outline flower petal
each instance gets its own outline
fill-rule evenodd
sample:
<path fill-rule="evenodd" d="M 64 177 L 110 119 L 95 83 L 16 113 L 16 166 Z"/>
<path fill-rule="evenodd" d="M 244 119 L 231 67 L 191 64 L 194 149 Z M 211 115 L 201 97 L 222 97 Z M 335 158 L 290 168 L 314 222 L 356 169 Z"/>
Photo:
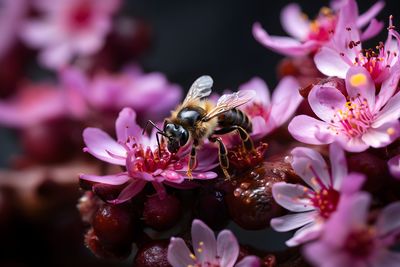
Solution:
<path fill-rule="evenodd" d="M 304 212 L 300 213 L 290 214 L 272 219 L 270 223 L 272 228 L 276 231 L 280 232 L 284 232 L 293 230 L 308 224 L 316 220 L 316 219 L 318 212 L 316 211 L 311 211 L 307 212 Z"/>
<path fill-rule="evenodd" d="M 395 94 L 396 95 L 389 99 L 389 100 L 382 110 L 379 112 L 373 124 L 372 125 L 373 128 L 377 128 L 382 126 L 382 125 L 386 123 L 395 121 L 399 119 L 400 115 L 400 92 Z"/>
<path fill-rule="evenodd" d="M 97 128 L 86 128 L 83 133 L 83 138 L 86 145 L 85 151 L 89 152 L 91 154 L 97 158 L 104 161 L 114 164 L 125 166 L 126 160 L 126 151 L 124 147 L 123 147 L 114 140 L 105 132 Z"/>
<path fill-rule="evenodd" d="M 135 196 L 142 191 L 147 182 L 148 181 L 142 180 L 133 180 L 129 185 L 124 188 L 116 199 L 109 201 L 111 203 L 115 204 L 119 204 L 129 200 Z"/>
<path fill-rule="evenodd" d="M 400 258 L 400 253 L 387 250 L 383 250 L 377 258 L 376 256 L 376 258 L 372 264 L 371 267 L 397 267 L 399 266 Z"/>
<path fill-rule="evenodd" d="M 364 98 L 367 102 L 371 111 L 373 111 L 375 106 L 375 94 L 376 90 L 375 85 L 368 71 L 364 67 L 354 66 L 349 69 L 346 76 L 346 88 L 348 93 L 350 97 L 359 98 L 359 96 L 363 102 Z"/>
<path fill-rule="evenodd" d="M 400 61 L 396 61 L 398 62 L 392 67 L 391 68 L 390 76 L 382 83 L 381 89 L 378 95 L 376 100 L 375 111 L 378 112 L 385 104 L 389 102 L 394 101 L 398 102 L 399 100 L 399 93 L 397 93 L 394 97 L 393 94 L 395 93 L 400 77 Z M 394 98 L 397 98 L 397 100 L 390 100 Z M 391 103 L 391 105 L 392 105 L 396 103 Z M 383 108 L 382 112 L 386 108 Z M 378 119 L 379 117 L 381 115 L 378 115 Z M 389 114 L 391 113 L 390 111 Z"/>
<path fill-rule="evenodd" d="M 365 175 L 364 174 L 356 173 L 350 173 L 344 177 L 341 186 L 337 189 L 339 190 L 341 194 L 353 194 L 358 192 L 361 188 L 366 179 Z"/>
<path fill-rule="evenodd" d="M 167 258 L 169 263 L 174 267 L 178 267 L 194 265 L 195 263 L 193 259 L 189 256 L 192 254 L 191 252 L 186 245 L 186 244 L 182 238 L 178 238 L 172 237 L 169 244 Z"/>
<path fill-rule="evenodd" d="M 350 67 L 348 60 L 345 59 L 346 55 L 341 53 L 329 47 L 324 46 L 317 52 L 314 58 L 315 65 L 320 72 L 328 76 L 336 76 L 344 79 L 346 76 L 346 74 Z"/>
<path fill-rule="evenodd" d="M 364 142 L 360 137 L 350 138 L 350 139 L 346 136 L 341 136 L 337 138 L 336 139 L 343 149 L 350 152 L 360 152 L 364 151 L 369 148 L 369 145 Z"/>
<path fill-rule="evenodd" d="M 316 115 L 321 119 L 329 123 L 331 121 L 334 119 L 339 110 L 343 109 L 346 103 L 346 99 L 344 95 L 336 88 L 330 86 L 324 85 L 315 85 L 309 93 L 308 100 L 311 108 Z"/>
<path fill-rule="evenodd" d="M 253 25 L 253 35 L 257 41 L 266 47 L 276 52 L 280 53 L 284 55 L 293 56 L 299 56 L 306 55 L 316 49 L 319 45 L 318 41 L 311 40 L 304 43 L 301 43 L 294 39 L 287 37 L 270 36 L 261 26 L 258 22 Z"/>
<path fill-rule="evenodd" d="M 127 173 L 118 173 L 120 174 L 112 175 L 100 176 L 96 175 L 80 174 L 79 177 L 81 179 L 93 182 L 101 183 L 111 185 L 121 185 L 125 183 L 131 179 Z"/>
<path fill-rule="evenodd" d="M 273 185 L 272 189 L 272 193 L 275 200 L 278 204 L 287 209 L 294 212 L 300 212 L 313 210 L 315 209 L 312 205 L 310 199 L 306 197 L 310 189 L 301 185 L 297 184 L 291 184 L 283 182 L 278 182 Z"/>
<path fill-rule="evenodd" d="M 304 147 L 297 147 L 291 151 L 292 161 L 291 159 L 291 164 L 297 175 L 298 175 L 309 185 L 315 190 L 320 190 L 322 185 L 326 187 L 332 186 L 332 182 L 330 179 L 330 174 L 326 163 L 321 154 L 312 149 Z"/>
<path fill-rule="evenodd" d="M 378 233 L 378 235 L 383 236 L 387 235 L 394 232 L 396 233 L 400 233 L 400 201 L 398 201 L 390 204 L 383 209 L 380 214 L 377 221 L 376 225 Z"/>
<path fill-rule="evenodd" d="M 260 259 L 258 257 L 254 256 L 246 256 L 239 262 L 234 266 L 237 267 L 260 267 Z"/>
<path fill-rule="evenodd" d="M 365 26 L 369 22 L 384 8 L 385 4 L 385 2 L 383 1 L 378 1 L 365 12 L 357 17 L 357 26 L 361 28 L 361 27 Z"/>
<path fill-rule="evenodd" d="M 362 140 L 367 144 L 372 147 L 377 148 L 384 147 L 393 142 L 396 138 L 400 136 L 400 122 L 397 120 L 386 123 L 378 128 L 372 128 L 367 131 L 362 137 Z"/>
<path fill-rule="evenodd" d="M 164 177 L 167 181 L 174 183 L 182 183 L 184 181 L 184 177 L 177 172 L 176 171 L 168 170 L 164 170 L 160 175 Z"/>
<path fill-rule="evenodd" d="M 360 40 L 367 40 L 372 38 L 378 34 L 380 33 L 384 26 L 384 23 L 375 19 L 372 19 L 372 20 L 369 24 L 366 30 L 363 31 L 360 38 L 362 39 Z"/>
<path fill-rule="evenodd" d="M 130 138 L 135 138 L 136 142 L 140 142 L 142 134 L 142 130 L 136 123 L 136 115 L 135 111 L 130 108 L 124 108 L 119 114 L 119 115 L 116 121 L 116 130 L 117 140 L 120 142 L 127 142 L 129 137 Z"/>
<path fill-rule="evenodd" d="M 392 158 L 388 161 L 389 170 L 392 176 L 397 177 L 395 178 L 400 178 L 400 155 L 398 155 Z"/>
<path fill-rule="evenodd" d="M 309 144 L 321 145 L 322 144 L 328 144 L 333 142 L 334 138 L 333 132 L 331 132 L 328 128 L 329 125 L 325 122 L 316 119 L 306 115 L 300 115 L 293 118 L 289 124 L 288 129 L 291 134 L 296 140 Z"/>
<path fill-rule="evenodd" d="M 246 105 L 251 105 L 253 101 L 255 102 L 259 102 L 266 106 L 270 106 L 270 92 L 268 87 L 264 80 L 258 77 L 254 77 L 249 81 L 247 83 L 243 84 L 239 87 L 239 91 L 244 90 L 254 90 L 256 93 L 256 99 L 254 99 L 249 103 Z"/>
<path fill-rule="evenodd" d="M 203 263 L 207 261 L 212 262 L 214 261 L 217 255 L 217 243 L 213 231 L 206 225 L 202 221 L 195 219 L 192 224 L 192 228 L 191 231 L 193 248 L 197 258 L 200 263 Z"/>
<path fill-rule="evenodd" d="M 239 254 L 239 245 L 236 238 L 235 237 L 231 231 L 227 230 L 223 230 L 218 234 L 217 241 L 217 254 L 219 258 L 220 262 L 219 261 L 220 266 L 232 267 L 235 263 Z"/>
<path fill-rule="evenodd" d="M 308 224 L 296 231 L 293 237 L 285 242 L 286 245 L 290 247 L 298 246 L 299 245 L 315 239 L 320 235 L 322 227 L 322 224 L 313 222 Z"/>
<path fill-rule="evenodd" d="M 345 154 L 342 148 L 336 143 L 332 143 L 330 146 L 329 151 L 329 155 L 331 166 L 331 171 L 333 182 L 333 187 L 337 190 L 341 188 L 341 185 L 344 177 L 347 176 L 348 171 L 346 159 Z"/>
<path fill-rule="evenodd" d="M 299 40 L 304 41 L 307 37 L 310 31 L 309 21 L 305 18 L 303 13 L 299 5 L 295 3 L 291 3 L 284 7 L 281 13 L 281 17 L 280 18 L 282 26 L 287 33 L 292 36 Z"/>

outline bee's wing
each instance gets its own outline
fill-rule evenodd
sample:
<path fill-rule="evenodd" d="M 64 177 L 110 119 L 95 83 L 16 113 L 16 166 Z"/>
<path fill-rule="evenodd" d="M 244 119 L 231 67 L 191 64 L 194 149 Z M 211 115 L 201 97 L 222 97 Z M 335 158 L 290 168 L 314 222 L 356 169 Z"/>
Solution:
<path fill-rule="evenodd" d="M 208 96 L 211 94 L 211 88 L 213 84 L 213 79 L 209 76 L 206 75 L 199 77 L 192 85 L 189 90 L 188 94 L 183 102 L 183 106 L 188 105 L 186 104 L 193 100 L 197 100 Z"/>
<path fill-rule="evenodd" d="M 248 102 L 257 94 L 254 90 L 242 90 L 244 91 L 240 91 L 230 94 L 226 94 L 221 96 L 218 101 L 216 106 L 204 117 L 203 121 L 207 121 L 219 115 Z"/>

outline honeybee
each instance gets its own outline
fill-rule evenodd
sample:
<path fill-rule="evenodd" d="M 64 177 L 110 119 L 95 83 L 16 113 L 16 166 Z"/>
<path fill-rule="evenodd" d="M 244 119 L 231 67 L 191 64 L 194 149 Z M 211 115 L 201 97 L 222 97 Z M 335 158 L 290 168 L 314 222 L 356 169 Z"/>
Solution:
<path fill-rule="evenodd" d="M 164 136 L 167 142 L 167 149 L 172 153 L 176 153 L 182 147 L 192 140 L 192 144 L 188 166 L 187 176 L 192 177 L 192 171 L 196 165 L 196 151 L 204 142 L 207 139 L 212 142 L 218 144 L 219 150 L 219 162 L 222 170 L 226 178 L 230 178 L 228 171 L 229 165 L 227 154 L 227 150 L 221 138 L 216 136 L 226 134 L 236 130 L 239 134 L 245 150 L 253 150 L 253 144 L 250 138 L 249 134 L 252 130 L 252 124 L 246 113 L 236 108 L 250 101 L 255 95 L 255 91 L 249 90 L 222 95 L 218 100 L 216 105 L 206 98 L 212 93 L 213 79 L 209 76 L 201 76 L 191 86 L 183 102 L 172 112 L 170 117 L 165 119 L 163 129 L 159 129 L 153 122 L 149 121 L 152 125 L 158 129 L 157 134 Z"/>

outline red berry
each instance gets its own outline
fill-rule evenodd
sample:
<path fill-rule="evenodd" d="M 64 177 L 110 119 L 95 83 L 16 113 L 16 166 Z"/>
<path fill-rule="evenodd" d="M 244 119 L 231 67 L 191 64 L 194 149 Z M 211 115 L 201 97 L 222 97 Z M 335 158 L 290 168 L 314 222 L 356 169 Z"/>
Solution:
<path fill-rule="evenodd" d="M 176 224 L 180 218 L 181 214 L 181 204 L 179 200 L 176 196 L 172 195 L 167 195 L 164 199 L 160 199 L 157 194 L 148 198 L 144 204 L 143 217 L 146 224 L 151 227 L 159 231 L 167 230 Z"/>
<path fill-rule="evenodd" d="M 152 241 L 139 248 L 139 250 L 135 257 L 133 267 L 168 267 L 172 266 L 168 263 L 167 258 L 169 240 L 155 240 L 157 241 Z"/>

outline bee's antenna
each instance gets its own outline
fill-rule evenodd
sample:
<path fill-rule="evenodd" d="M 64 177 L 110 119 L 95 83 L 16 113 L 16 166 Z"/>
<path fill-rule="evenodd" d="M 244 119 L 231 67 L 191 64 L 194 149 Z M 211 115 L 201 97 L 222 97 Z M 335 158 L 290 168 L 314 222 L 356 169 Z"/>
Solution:
<path fill-rule="evenodd" d="M 149 120 L 146 123 L 142 133 L 143 134 L 145 133 L 147 129 L 149 124 L 150 124 L 155 128 L 164 136 L 167 136 L 164 133 L 153 121 Z"/>

